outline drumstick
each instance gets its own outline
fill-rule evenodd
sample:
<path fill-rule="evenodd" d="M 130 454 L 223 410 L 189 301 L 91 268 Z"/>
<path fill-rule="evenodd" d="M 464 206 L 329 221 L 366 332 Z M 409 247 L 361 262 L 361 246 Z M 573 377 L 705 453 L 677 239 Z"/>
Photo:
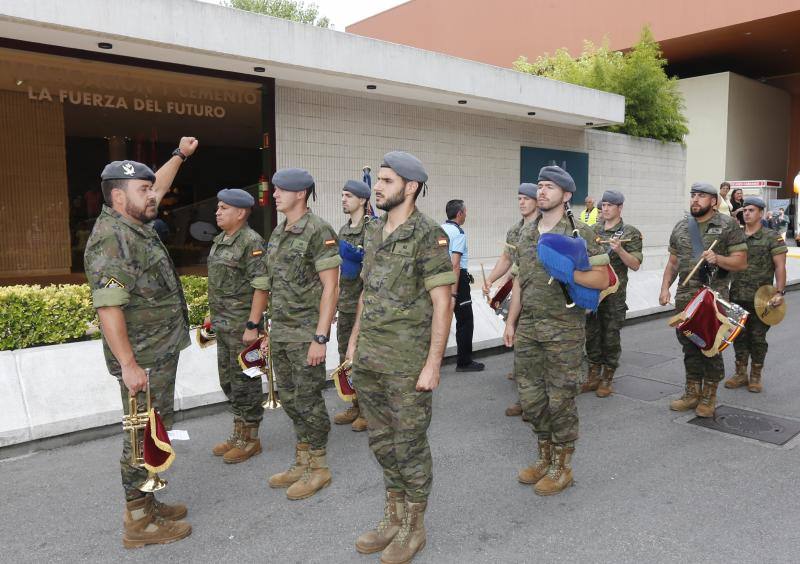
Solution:
<path fill-rule="evenodd" d="M 480 263 L 483 281 L 483 286 L 486 287 L 486 278 L 484 264 Z M 492 302 L 491 301 L 490 297 L 487 294 L 486 298 L 488 303 Z"/>
<path fill-rule="evenodd" d="M 685 287 L 695 274 L 700 267 L 706 260 L 702 257 L 697 263 L 683 282 L 682 281 L 681 287 Z M 711 251 L 715 246 L 719 240 L 714 240 L 710 246 L 707 250 Z"/>

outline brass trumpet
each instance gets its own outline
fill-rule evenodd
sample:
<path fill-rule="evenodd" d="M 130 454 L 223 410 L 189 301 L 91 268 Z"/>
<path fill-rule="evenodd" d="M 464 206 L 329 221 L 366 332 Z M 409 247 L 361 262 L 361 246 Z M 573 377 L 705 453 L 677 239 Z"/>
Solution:
<path fill-rule="evenodd" d="M 268 387 L 267 399 L 261 404 L 264 409 L 272 410 L 281 408 L 281 403 L 277 398 L 275 387 L 273 365 L 271 355 L 271 349 L 269 341 L 267 343 L 266 367 L 266 372 Z"/>
<path fill-rule="evenodd" d="M 123 415 L 122 422 L 123 430 L 129 433 L 130 437 L 131 449 L 130 464 L 140 468 L 145 468 L 142 440 L 142 434 L 147 424 L 151 407 L 151 400 L 149 380 L 150 369 L 145 369 L 147 378 L 146 397 L 146 411 L 140 411 L 137 394 L 129 396 L 128 413 Z M 166 487 L 167 482 L 159 477 L 157 473 L 149 471 L 146 480 L 136 488 L 145 493 L 158 491 Z"/>

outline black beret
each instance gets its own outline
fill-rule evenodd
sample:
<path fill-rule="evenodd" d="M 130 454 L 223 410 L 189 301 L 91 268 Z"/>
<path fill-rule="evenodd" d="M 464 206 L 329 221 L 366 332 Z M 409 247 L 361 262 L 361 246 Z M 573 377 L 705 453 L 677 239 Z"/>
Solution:
<path fill-rule="evenodd" d="M 369 199 L 371 195 L 371 190 L 369 186 L 364 182 L 357 180 L 347 180 L 343 188 L 343 190 L 351 193 L 358 198 Z"/>
<path fill-rule="evenodd" d="M 571 175 L 560 167 L 554 165 L 550 166 L 546 166 L 540 169 L 538 181 L 550 181 L 554 183 L 565 191 L 573 193 L 577 190 L 574 181 Z"/>
<path fill-rule="evenodd" d="M 135 161 L 127 160 L 122 161 L 114 161 L 106 165 L 101 174 L 101 180 L 124 179 L 139 179 L 154 182 L 156 177 L 151 168 L 144 164 Z"/>
<path fill-rule="evenodd" d="M 227 188 L 219 191 L 217 195 L 217 199 L 229 205 L 240 208 L 250 208 L 255 204 L 255 200 L 253 196 L 244 190 L 236 188 Z"/>
<path fill-rule="evenodd" d="M 281 189 L 288 191 L 297 192 L 311 188 L 314 184 L 314 180 L 311 174 L 306 170 L 298 168 L 287 168 L 276 171 L 272 178 L 273 185 Z"/>

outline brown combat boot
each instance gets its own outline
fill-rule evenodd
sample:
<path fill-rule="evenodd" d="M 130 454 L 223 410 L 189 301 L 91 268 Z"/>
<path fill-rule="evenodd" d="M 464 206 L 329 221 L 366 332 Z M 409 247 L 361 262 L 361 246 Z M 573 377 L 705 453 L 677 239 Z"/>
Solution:
<path fill-rule="evenodd" d="M 534 491 L 537 495 L 546 496 L 559 494 L 567 488 L 573 485 L 573 480 L 571 466 L 571 459 L 574 452 L 574 447 L 570 447 L 563 445 L 553 445 L 552 450 L 552 461 L 548 472 L 542 479 L 538 481 L 534 487 Z"/>
<path fill-rule="evenodd" d="M 310 460 L 309 449 L 309 445 L 305 443 L 297 443 L 296 448 L 296 456 L 294 464 L 287 471 L 272 475 L 269 479 L 269 486 L 272 488 L 287 488 L 299 480 L 304 474 L 309 465 Z"/>
<path fill-rule="evenodd" d="M 552 443 L 548 440 L 538 440 L 538 457 L 534 464 L 519 471 L 517 480 L 521 483 L 531 485 L 535 484 L 547 474 L 552 460 Z"/>
<path fill-rule="evenodd" d="M 725 388 L 733 389 L 748 385 L 748 381 L 747 368 L 748 362 L 747 360 L 741 361 L 737 360 L 735 363 L 735 372 L 734 376 L 725 381 L 724 384 Z"/>
<path fill-rule="evenodd" d="M 601 381 L 596 391 L 596 396 L 601 398 L 605 398 L 612 394 L 613 390 L 612 387 L 612 383 L 615 372 L 615 369 L 604 366 L 603 368 L 603 372 Z"/>
<path fill-rule="evenodd" d="M 522 415 L 522 410 L 521 405 L 519 401 L 511 404 L 505 411 L 505 415 L 509 417 L 514 417 Z"/>
<path fill-rule="evenodd" d="M 756 364 L 754 362 L 751 366 L 751 369 L 748 387 L 748 392 L 759 393 L 763 390 L 763 386 L 761 380 L 762 376 L 763 364 Z"/>
<path fill-rule="evenodd" d="M 154 509 L 152 496 L 147 496 L 127 502 L 124 520 L 123 544 L 125 548 L 137 548 L 152 544 L 166 544 L 177 541 L 186 537 L 191 533 L 191 525 L 183 521 L 173 521 L 167 520 L 157 515 Z"/>
<path fill-rule="evenodd" d="M 244 421 L 238 418 L 234 418 L 234 429 L 230 437 L 225 441 L 217 444 L 213 447 L 212 452 L 214 456 L 222 456 L 227 452 L 232 449 L 234 445 L 239 438 L 244 425 Z"/>
<path fill-rule="evenodd" d="M 687 380 L 684 394 L 681 398 L 674 400 L 670 403 L 670 409 L 674 411 L 687 411 L 696 408 L 700 401 L 701 395 L 702 382 L 698 380 Z"/>
<path fill-rule="evenodd" d="M 427 502 L 413 502 L 407 501 L 404 518 L 399 530 L 390 543 L 382 553 L 380 563 L 385 564 L 405 564 L 411 562 L 416 554 L 423 550 L 426 543 L 426 532 L 424 526 L 424 518 Z"/>
<path fill-rule="evenodd" d="M 715 412 L 716 397 L 717 389 L 719 382 L 712 382 L 708 380 L 703 380 L 702 398 L 695 410 L 695 412 L 698 417 L 709 418 L 713 417 Z"/>
<path fill-rule="evenodd" d="M 312 496 L 320 490 L 330 485 L 332 478 L 326 459 L 326 450 L 325 448 L 317 450 L 309 450 L 310 459 L 309 464 L 301 478 L 291 485 L 287 491 L 287 498 L 291 500 L 301 500 Z"/>
<path fill-rule="evenodd" d="M 588 367 L 586 380 L 581 387 L 581 393 L 597 390 L 600 384 L 600 377 L 601 365 L 590 363 Z"/>
<path fill-rule="evenodd" d="M 345 410 L 334 415 L 333 421 L 337 425 L 341 425 L 350 424 L 354 422 L 359 416 L 360 412 L 359 406 L 355 403 L 349 407 Z"/>
<path fill-rule="evenodd" d="M 260 422 L 253 423 L 244 423 L 239 437 L 232 448 L 224 454 L 223 459 L 225 463 L 239 463 L 245 461 L 251 457 L 262 452 L 262 448 L 258 433 Z"/>
<path fill-rule="evenodd" d="M 367 420 L 360 414 L 353 422 L 351 426 L 352 431 L 357 432 L 362 432 L 367 430 L 368 426 Z"/>
<path fill-rule="evenodd" d="M 152 507 L 152 511 L 154 515 L 168 521 L 177 521 L 183 519 L 189 514 L 186 506 L 182 504 L 167 504 L 159 501 L 155 498 L 153 493 L 148 493 L 145 497 L 151 498 L 150 503 Z M 125 511 L 124 522 L 127 523 L 131 517 L 131 512 Z"/>
<path fill-rule="evenodd" d="M 360 535 L 356 541 L 355 545 L 358 552 L 362 554 L 371 554 L 385 549 L 390 543 L 400 529 L 405 515 L 405 497 L 404 492 L 399 492 L 387 491 L 384 510 L 384 515 L 376 528 Z"/>

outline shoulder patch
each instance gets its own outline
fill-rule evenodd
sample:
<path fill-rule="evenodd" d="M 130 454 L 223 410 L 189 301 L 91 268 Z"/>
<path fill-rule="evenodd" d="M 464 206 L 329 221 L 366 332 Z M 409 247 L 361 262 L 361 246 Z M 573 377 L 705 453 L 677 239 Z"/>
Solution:
<path fill-rule="evenodd" d="M 437 244 L 439 247 L 448 246 L 448 242 L 447 238 L 443 237 L 439 237 L 437 240 Z"/>
<path fill-rule="evenodd" d="M 334 246 L 336 242 L 335 239 L 328 239 L 324 241 L 324 245 L 328 247 Z"/>
<path fill-rule="evenodd" d="M 251 252 L 251 256 L 255 257 L 263 255 L 264 251 L 260 249 L 256 249 Z"/>
<path fill-rule="evenodd" d="M 125 285 L 120 282 L 115 278 L 114 277 L 110 277 L 106 284 L 105 283 L 104 288 L 125 288 Z"/>

